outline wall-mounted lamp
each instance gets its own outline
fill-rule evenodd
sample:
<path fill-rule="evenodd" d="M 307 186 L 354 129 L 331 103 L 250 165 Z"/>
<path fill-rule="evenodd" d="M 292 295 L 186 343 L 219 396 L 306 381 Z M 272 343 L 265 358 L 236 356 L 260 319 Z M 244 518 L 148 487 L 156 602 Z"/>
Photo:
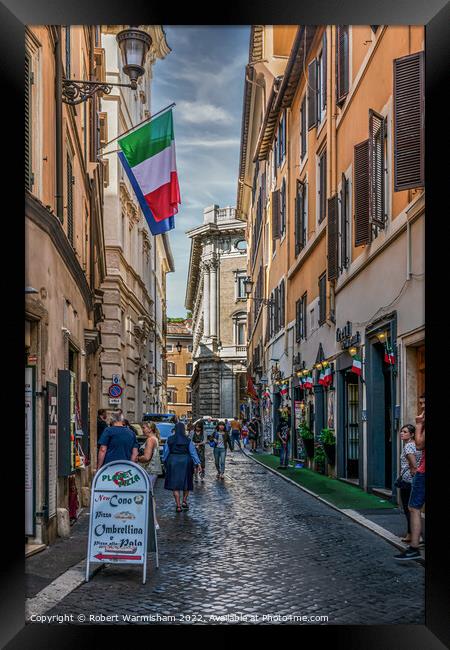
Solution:
<path fill-rule="evenodd" d="M 119 32 L 116 37 L 117 42 L 121 52 L 124 63 L 122 70 L 130 79 L 131 84 L 109 83 L 104 83 L 96 81 L 63 79 L 62 100 L 65 104 L 75 105 L 86 101 L 98 92 L 109 94 L 113 87 L 128 87 L 134 90 L 137 90 L 137 80 L 144 74 L 145 70 L 144 65 L 146 57 L 152 43 L 151 37 L 144 31 L 138 29 L 138 26 L 132 26 Z"/>
<path fill-rule="evenodd" d="M 350 347 L 349 352 L 349 353 L 351 356 L 355 356 L 357 352 L 357 348 L 355 347 Z"/>
<path fill-rule="evenodd" d="M 384 332 L 377 333 L 377 337 L 380 342 L 383 343 L 386 341 L 387 337 L 387 332 L 384 331 Z"/>
<path fill-rule="evenodd" d="M 182 348 L 182 347 L 181 343 L 178 341 L 175 347 L 176 347 L 177 350 L 180 355 Z"/>

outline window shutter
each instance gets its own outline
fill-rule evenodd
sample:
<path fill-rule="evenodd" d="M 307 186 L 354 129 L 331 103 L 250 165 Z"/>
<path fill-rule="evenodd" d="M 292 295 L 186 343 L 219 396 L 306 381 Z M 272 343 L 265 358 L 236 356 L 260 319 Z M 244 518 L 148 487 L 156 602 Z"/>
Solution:
<path fill-rule="evenodd" d="M 301 137 L 300 135 L 301 143 L 301 159 L 302 161 L 306 153 L 307 124 L 306 119 L 306 94 L 302 101 L 301 110 Z"/>
<path fill-rule="evenodd" d="M 368 177 L 369 161 L 369 144 L 367 140 L 354 146 L 354 185 L 355 219 L 355 247 L 370 243 L 369 199 L 369 181 Z"/>
<path fill-rule="evenodd" d="M 31 191 L 34 181 L 32 170 L 32 91 L 31 87 L 32 83 L 32 65 L 31 58 L 26 52 L 25 57 L 25 187 Z"/>
<path fill-rule="evenodd" d="M 420 52 L 394 60 L 394 190 L 397 191 L 424 186 L 424 52 Z"/>
<path fill-rule="evenodd" d="M 294 228 L 295 238 L 294 236 L 295 242 L 295 256 L 299 255 L 300 249 L 299 241 L 300 235 L 299 210 L 299 202 L 298 189 L 294 201 L 294 211 L 295 219 Z"/>
<path fill-rule="evenodd" d="M 318 220 L 320 224 L 326 216 L 326 205 L 327 186 L 326 188 L 327 171 L 326 167 L 327 157 L 326 151 L 324 151 L 320 157 L 319 162 L 319 218 Z"/>
<path fill-rule="evenodd" d="M 297 181 L 297 191 L 295 201 L 295 255 L 297 256 L 305 245 L 304 236 L 304 192 L 305 186 L 302 181 Z"/>
<path fill-rule="evenodd" d="M 326 108 L 327 102 L 327 46 L 327 42 L 326 27 L 323 37 L 322 59 L 323 63 L 322 85 L 323 107 L 321 108 Z"/>
<path fill-rule="evenodd" d="M 72 162 L 68 153 L 67 158 L 67 176 L 66 180 L 67 184 L 67 217 L 68 221 L 67 226 L 67 235 L 70 242 L 73 247 L 74 243 L 74 234 L 73 211 L 73 177 Z"/>
<path fill-rule="evenodd" d="M 324 273 L 319 279 L 319 325 L 321 325 L 325 322 L 326 318 L 326 274 Z"/>
<path fill-rule="evenodd" d="M 385 146 L 385 119 L 380 115 L 371 109 L 369 109 L 369 206 L 370 222 L 384 229 L 385 221 L 385 191 L 384 193 L 385 179 L 384 150 Z"/>
<path fill-rule="evenodd" d="M 332 197 L 328 201 L 328 221 L 327 225 L 328 247 L 328 279 L 333 280 L 337 278 L 338 272 L 338 198 L 337 195 Z"/>
<path fill-rule="evenodd" d="M 281 315 L 280 322 L 280 328 L 284 327 L 285 323 L 285 281 L 283 280 L 280 286 L 280 311 Z"/>
<path fill-rule="evenodd" d="M 348 40 L 349 38 L 348 25 L 338 25 L 336 32 L 336 95 L 337 104 L 342 103 L 348 93 L 349 87 L 349 47 Z"/>
<path fill-rule="evenodd" d="M 310 129 L 317 125 L 317 115 L 318 111 L 317 104 L 317 61 L 315 58 L 308 66 L 308 129 Z"/>
<path fill-rule="evenodd" d="M 296 342 L 300 341 L 300 315 L 301 301 L 300 299 L 296 301 L 296 311 L 295 309 L 296 315 L 296 321 L 295 328 Z"/>
<path fill-rule="evenodd" d="M 347 240 L 348 227 L 347 216 L 347 203 L 348 181 L 343 173 L 342 175 L 341 188 L 341 222 L 340 226 L 341 240 L 341 251 L 340 270 L 347 267 L 348 263 Z"/>
<path fill-rule="evenodd" d="M 279 190 L 272 191 L 272 239 L 276 239 L 280 237 L 279 226 L 280 199 L 279 194 Z"/>

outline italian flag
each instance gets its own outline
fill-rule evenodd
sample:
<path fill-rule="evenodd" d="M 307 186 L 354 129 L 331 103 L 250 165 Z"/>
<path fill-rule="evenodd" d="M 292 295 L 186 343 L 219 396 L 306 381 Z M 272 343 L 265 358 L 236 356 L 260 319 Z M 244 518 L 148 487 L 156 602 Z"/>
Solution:
<path fill-rule="evenodd" d="M 395 357 L 391 344 L 387 341 L 386 340 L 385 347 L 385 353 L 384 358 L 385 362 L 392 365 L 395 364 Z"/>
<path fill-rule="evenodd" d="M 280 393 L 282 396 L 287 395 L 288 391 L 288 388 L 286 384 L 283 384 L 280 390 Z"/>
<path fill-rule="evenodd" d="M 362 363 L 361 358 L 357 355 L 353 356 L 353 361 L 351 371 L 358 375 L 361 375 L 362 371 Z"/>
<path fill-rule="evenodd" d="M 323 368 L 320 371 L 319 375 L 318 384 L 323 386 L 324 384 L 325 386 L 324 378 L 325 376 L 325 372 Z"/>
<path fill-rule="evenodd" d="M 327 365 L 324 371 L 323 385 L 326 386 L 327 386 L 331 385 L 332 381 L 332 376 L 331 367 L 328 365 Z"/>
<path fill-rule="evenodd" d="M 157 224 L 154 230 L 164 232 L 169 224 L 158 226 L 162 222 L 171 218 L 178 212 L 178 205 L 181 201 L 177 173 L 172 111 L 169 110 L 119 140 L 120 151 L 119 156 L 134 190 L 145 216 L 153 233 L 152 225 Z M 171 219 L 172 227 L 175 227 Z"/>

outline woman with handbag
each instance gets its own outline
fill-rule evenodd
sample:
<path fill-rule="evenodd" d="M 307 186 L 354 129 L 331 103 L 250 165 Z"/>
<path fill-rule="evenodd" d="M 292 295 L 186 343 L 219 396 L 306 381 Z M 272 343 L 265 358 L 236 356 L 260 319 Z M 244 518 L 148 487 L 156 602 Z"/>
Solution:
<path fill-rule="evenodd" d="M 410 514 L 408 506 L 409 499 L 412 487 L 412 480 L 421 458 L 422 452 L 416 449 L 414 438 L 415 434 L 415 426 L 408 424 L 402 427 L 400 431 L 400 437 L 403 443 L 402 452 L 400 458 L 400 475 L 396 480 L 395 485 L 400 491 L 400 498 L 407 522 L 407 532 L 401 540 L 407 543 L 411 541 L 411 537 Z"/>

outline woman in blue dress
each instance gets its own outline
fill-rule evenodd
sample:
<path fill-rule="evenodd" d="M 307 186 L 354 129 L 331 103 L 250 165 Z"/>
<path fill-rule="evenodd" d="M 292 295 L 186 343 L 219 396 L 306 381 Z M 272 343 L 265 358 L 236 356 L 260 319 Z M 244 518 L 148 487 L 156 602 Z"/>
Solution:
<path fill-rule="evenodd" d="M 194 465 L 200 465 L 201 463 L 193 442 L 185 435 L 185 427 L 183 423 L 179 422 L 175 425 L 175 433 L 168 438 L 164 447 L 162 460 L 165 464 L 166 474 L 164 488 L 173 491 L 176 504 L 176 511 L 180 512 L 189 508 L 187 501 L 189 491 L 193 490 L 193 479 Z M 183 491 L 183 502 L 180 501 L 180 492 Z"/>

